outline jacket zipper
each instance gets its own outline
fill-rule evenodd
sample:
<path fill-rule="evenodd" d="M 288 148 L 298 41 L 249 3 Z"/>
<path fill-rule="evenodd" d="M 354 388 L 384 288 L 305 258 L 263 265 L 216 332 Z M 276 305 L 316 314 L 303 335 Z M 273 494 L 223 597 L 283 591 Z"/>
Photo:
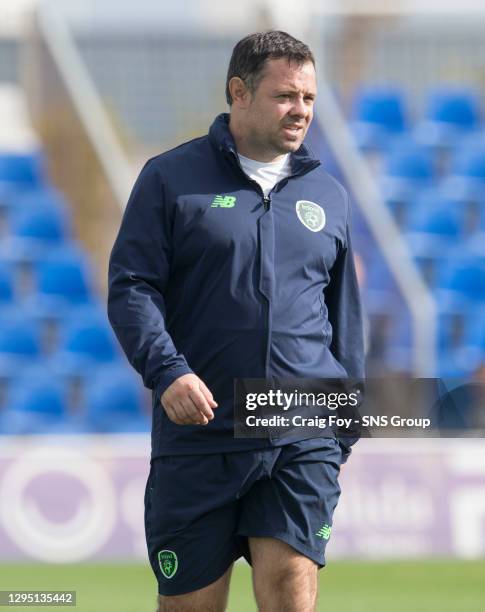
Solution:
<path fill-rule="evenodd" d="M 234 162 L 246 179 L 261 196 L 264 208 L 267 213 L 270 209 L 271 203 L 271 195 L 275 190 L 278 191 L 278 187 L 285 181 L 293 177 L 298 176 L 307 172 L 319 165 L 319 162 L 313 164 L 304 172 L 297 172 L 286 177 L 274 185 L 268 195 L 266 196 L 261 186 L 254 180 L 248 177 L 241 166 L 240 161 L 236 153 L 231 150 L 230 154 L 234 161 Z M 265 300 L 266 330 L 266 345 L 264 369 L 266 379 L 268 376 L 268 371 L 270 360 L 271 350 L 271 346 L 270 342 L 272 325 L 271 324 L 271 305 L 270 301 L 267 297 Z"/>
<path fill-rule="evenodd" d="M 321 164 L 317 160 L 312 164 L 303 172 L 296 172 L 283 178 L 279 182 L 274 185 L 268 195 L 269 196 L 265 196 L 263 190 L 257 181 L 249 178 L 242 168 L 240 161 L 235 151 L 226 149 L 226 152 L 233 158 L 234 162 L 244 177 L 262 197 L 263 205 L 266 211 L 270 210 L 271 200 L 270 196 L 274 191 L 278 191 L 278 188 L 282 182 L 303 174 L 305 174 L 316 167 Z"/>

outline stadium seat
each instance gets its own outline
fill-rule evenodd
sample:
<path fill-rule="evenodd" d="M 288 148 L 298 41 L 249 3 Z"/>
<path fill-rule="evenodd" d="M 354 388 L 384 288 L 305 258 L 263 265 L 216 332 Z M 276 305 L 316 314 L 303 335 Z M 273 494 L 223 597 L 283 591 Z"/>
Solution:
<path fill-rule="evenodd" d="M 460 348 L 466 344 L 467 335 L 467 323 L 470 317 L 471 313 L 470 309 L 461 304 L 460 307 L 452 307 L 440 306 L 437 319 L 437 347 L 440 353 L 444 354 Z"/>
<path fill-rule="evenodd" d="M 40 186 L 43 182 L 44 178 L 43 157 L 40 151 L 28 153 L 0 152 L 0 184 L 10 185 L 20 188 L 32 188 Z"/>
<path fill-rule="evenodd" d="M 408 234 L 407 240 L 413 259 L 418 266 L 425 282 L 431 288 L 435 287 L 438 281 L 437 277 L 443 265 L 443 263 L 447 258 L 447 250 L 442 237 L 430 234 Z"/>
<path fill-rule="evenodd" d="M 36 240 L 51 245 L 65 240 L 69 232 L 67 221 L 57 208 L 52 206 L 40 206 L 32 210 L 30 209 L 20 211 L 12 216 L 10 223 L 10 230 L 13 236 L 20 238 Z"/>
<path fill-rule="evenodd" d="M 438 360 L 436 372 L 436 376 L 440 378 L 450 378 L 457 379 L 458 377 L 469 380 L 476 370 L 478 363 L 473 363 L 465 353 L 464 351 L 459 350 L 446 353 L 442 353 L 438 354 Z"/>
<path fill-rule="evenodd" d="M 71 326 L 67 332 L 64 346 L 64 350 L 69 353 L 81 356 L 86 356 L 96 361 L 103 362 L 109 362 L 117 358 L 117 352 L 115 347 L 111 330 L 106 326 L 93 321 L 80 321 Z"/>
<path fill-rule="evenodd" d="M 38 378 L 28 381 L 22 378 L 13 385 L 12 392 L 8 402 L 9 407 L 13 410 L 30 412 L 42 414 L 53 417 L 62 418 L 66 411 L 66 404 L 62 387 L 59 381 L 53 381 L 47 378 L 42 379 Z"/>
<path fill-rule="evenodd" d="M 383 198 L 387 201 L 407 201 L 412 198 L 418 193 L 432 186 L 435 178 L 435 172 L 433 158 L 430 153 L 410 139 L 406 138 L 396 141 L 387 154 L 384 163 L 384 171 L 380 181 Z"/>
<path fill-rule="evenodd" d="M 60 192 L 49 185 L 42 185 L 27 191 L 23 191 L 17 194 L 14 204 L 16 210 L 28 210 L 40 208 L 54 208 L 66 215 L 69 214 L 69 207 Z"/>
<path fill-rule="evenodd" d="M 477 232 L 471 236 L 469 238 L 463 245 L 464 249 L 464 253 L 470 257 L 485 258 L 485 223 L 483 223 L 483 230 Z"/>
<path fill-rule="evenodd" d="M 395 372 L 412 372 L 413 346 L 413 332 L 412 323 L 410 319 L 409 313 L 402 313 L 402 316 L 394 317 L 390 322 L 390 327 L 388 333 L 388 341 L 385 350 L 385 359 L 386 363 L 391 370 Z"/>
<path fill-rule="evenodd" d="M 352 128 L 359 148 L 367 150 L 372 149 L 380 150 L 388 145 L 389 138 L 403 133 L 406 128 L 406 122 L 403 93 L 395 88 L 375 87 L 367 87 L 359 91 L 353 100 L 352 120 Z"/>
<path fill-rule="evenodd" d="M 1 414 L 0 423 L 0 433 L 14 435 L 43 433 L 64 430 L 67 413 L 67 406 L 65 390 L 60 382 L 51 380 L 45 372 L 44 377 L 21 377 L 10 385 L 10 391 L 7 395 L 6 404 Z"/>
<path fill-rule="evenodd" d="M 59 327 L 59 348 L 51 356 L 49 360 L 49 366 L 56 375 L 68 379 L 80 381 L 83 386 L 85 379 L 91 377 L 93 372 L 103 364 L 120 363 L 120 355 L 114 335 L 109 325 L 106 315 L 95 305 L 75 308 L 66 314 L 65 322 Z"/>
<path fill-rule="evenodd" d="M 91 431 L 108 432 L 149 431 L 149 420 L 144 407 L 142 388 L 140 382 L 123 370 L 117 370 L 106 371 L 90 384 L 86 392 L 86 428 Z"/>
<path fill-rule="evenodd" d="M 408 225 L 411 212 L 414 206 L 414 197 L 404 195 L 403 197 L 397 197 L 393 199 L 393 197 L 387 198 L 385 201 L 386 206 L 390 211 L 396 223 L 401 230 L 405 230 Z"/>
<path fill-rule="evenodd" d="M 465 345 L 449 350 L 444 350 L 439 353 L 439 359 L 437 372 L 437 376 L 444 377 L 456 377 L 460 376 L 469 379 L 474 373 L 485 361 L 485 353 L 484 348 L 474 345 L 463 344 Z"/>
<path fill-rule="evenodd" d="M 433 147 L 453 147 L 459 138 L 478 128 L 480 121 L 480 107 L 478 94 L 471 90 L 453 87 L 440 87 L 430 93 L 426 104 L 425 119 L 418 124 L 415 131 L 415 138 L 423 145 Z"/>
<path fill-rule="evenodd" d="M 3 316 L 0 328 L 0 354 L 14 358 L 21 358 L 30 359 L 38 357 L 40 352 L 38 330 L 34 323 L 26 318 L 20 313 L 13 313 L 8 317 L 5 316 L 5 312 L 2 312 Z"/>
<path fill-rule="evenodd" d="M 485 143 L 480 146 L 474 146 L 469 148 L 459 149 L 454 156 L 451 167 L 450 175 L 444 178 L 441 185 L 442 191 L 450 198 L 456 200 L 465 200 L 475 199 L 482 202 L 485 184 Z"/>
<path fill-rule="evenodd" d="M 3 224 L 4 220 L 7 216 L 9 210 L 13 208 L 21 192 L 19 189 L 14 186 L 7 184 L 0 183 L 0 218 Z"/>
<path fill-rule="evenodd" d="M 14 301 L 9 305 L 3 307 L 0 311 L 0 385 L 2 389 L 27 366 L 38 361 L 41 356 L 41 346 L 38 328 L 34 321 L 30 320 Z"/>
<path fill-rule="evenodd" d="M 462 176 L 482 182 L 482 187 L 485 182 L 485 146 L 475 146 L 470 148 L 460 150 L 455 157 L 453 171 L 453 175 Z"/>
<path fill-rule="evenodd" d="M 0 244 L 0 254 L 3 259 L 7 259 L 18 265 L 33 264 L 42 259 L 46 259 L 52 248 L 66 240 L 70 232 L 67 220 L 60 210 L 54 207 L 41 206 L 35 209 L 24 209 L 10 215 L 9 221 L 10 233 Z"/>
<path fill-rule="evenodd" d="M 429 200 L 431 201 L 421 201 L 414 207 L 409 219 L 408 230 L 409 233 L 427 234 L 442 237 L 444 241 L 444 245 L 451 239 L 458 239 L 463 232 L 464 220 L 464 212 L 462 208 L 449 201 Z"/>
<path fill-rule="evenodd" d="M 37 289 L 39 296 L 46 298 L 51 298 L 51 302 L 68 302 L 72 305 L 90 302 L 92 295 L 92 274 L 86 258 L 69 251 L 60 250 L 51 253 L 49 257 L 38 265 L 36 273 Z"/>
<path fill-rule="evenodd" d="M 436 295 L 443 305 L 452 305 L 457 302 L 462 302 L 471 306 L 474 304 L 484 300 L 485 292 L 485 259 L 480 258 L 461 256 L 463 257 L 451 257 L 444 261 L 438 276 L 438 283 Z"/>
<path fill-rule="evenodd" d="M 462 237 L 464 222 L 464 211 L 461 207 L 447 201 L 427 200 L 421 199 L 414 208 L 410 218 L 406 239 L 413 257 L 418 264 L 428 285 L 432 287 L 436 285 L 438 271 L 442 265 L 443 259 L 448 255 L 450 248 L 450 243 L 453 244 Z"/>
<path fill-rule="evenodd" d="M 14 276 L 11 267 L 7 264 L 3 262 L 0 262 L 0 304 L 10 304 L 13 300 L 15 296 L 15 289 Z"/>

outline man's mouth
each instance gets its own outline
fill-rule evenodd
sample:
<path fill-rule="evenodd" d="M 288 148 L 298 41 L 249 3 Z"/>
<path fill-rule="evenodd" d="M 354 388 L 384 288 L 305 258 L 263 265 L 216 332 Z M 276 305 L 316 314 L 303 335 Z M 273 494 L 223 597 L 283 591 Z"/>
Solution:
<path fill-rule="evenodd" d="M 285 125 L 287 126 L 283 126 L 283 128 L 284 130 L 293 134 L 297 134 L 300 133 L 303 129 L 303 127 L 302 126 L 294 125 Z"/>

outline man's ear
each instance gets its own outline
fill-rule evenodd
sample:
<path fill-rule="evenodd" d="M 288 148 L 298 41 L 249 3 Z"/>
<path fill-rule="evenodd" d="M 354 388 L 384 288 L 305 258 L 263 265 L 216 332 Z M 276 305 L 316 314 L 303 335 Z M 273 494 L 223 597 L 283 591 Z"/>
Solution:
<path fill-rule="evenodd" d="M 251 95 L 250 92 L 245 83 L 240 77 L 235 76 L 230 79 L 229 84 L 229 89 L 232 99 L 233 106 L 235 105 L 242 109 L 246 108 L 249 104 Z"/>

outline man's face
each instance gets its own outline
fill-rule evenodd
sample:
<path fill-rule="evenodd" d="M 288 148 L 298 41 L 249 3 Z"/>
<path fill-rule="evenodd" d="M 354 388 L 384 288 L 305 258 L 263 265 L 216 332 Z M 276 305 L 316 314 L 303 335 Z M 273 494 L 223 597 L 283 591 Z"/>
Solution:
<path fill-rule="evenodd" d="M 313 106 L 316 95 L 316 78 L 314 66 L 310 61 L 300 65 L 285 58 L 267 60 L 255 92 L 249 95 L 249 103 L 244 114 L 245 119 L 246 141 L 260 161 L 270 161 L 284 154 L 296 151 L 302 143 L 313 116 Z"/>

